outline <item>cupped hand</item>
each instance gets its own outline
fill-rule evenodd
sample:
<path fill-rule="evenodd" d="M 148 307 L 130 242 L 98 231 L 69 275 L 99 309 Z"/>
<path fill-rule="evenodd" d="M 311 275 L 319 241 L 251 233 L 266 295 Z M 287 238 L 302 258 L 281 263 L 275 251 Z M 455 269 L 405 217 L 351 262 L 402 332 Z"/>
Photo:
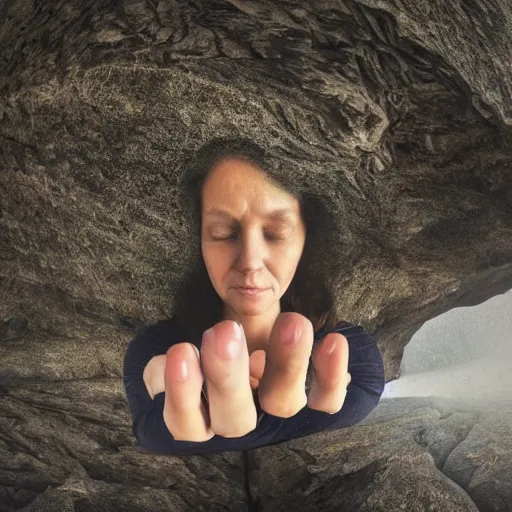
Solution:
<path fill-rule="evenodd" d="M 235 339 L 239 326 L 233 321 L 225 320 L 218 323 L 211 328 L 215 335 L 215 340 L 203 340 L 200 353 L 193 344 L 185 342 L 172 345 L 165 357 L 165 367 L 160 364 L 160 374 L 165 373 L 160 386 L 164 386 L 165 398 L 163 415 L 166 426 L 176 440 L 203 442 L 217 435 L 228 438 L 244 436 L 257 427 L 257 413 L 252 390 L 258 389 L 260 405 L 265 412 L 278 417 L 288 418 L 296 414 L 306 405 L 312 409 L 332 414 L 340 411 L 345 399 L 347 386 L 350 381 L 348 370 L 348 343 L 345 337 L 338 333 L 328 333 L 312 353 L 314 332 L 311 321 L 299 313 L 287 312 L 279 315 L 273 327 L 266 351 L 258 350 L 249 355 L 243 329 L 239 340 Z M 310 355 L 314 371 L 311 389 L 306 396 L 305 382 Z M 208 404 L 202 400 L 202 388 L 206 378 Z M 296 332 L 300 333 L 295 343 L 285 343 Z M 238 353 L 230 352 L 232 347 L 238 347 Z M 153 386 L 153 393 L 161 392 Z M 179 380 L 185 374 L 185 380 Z"/>

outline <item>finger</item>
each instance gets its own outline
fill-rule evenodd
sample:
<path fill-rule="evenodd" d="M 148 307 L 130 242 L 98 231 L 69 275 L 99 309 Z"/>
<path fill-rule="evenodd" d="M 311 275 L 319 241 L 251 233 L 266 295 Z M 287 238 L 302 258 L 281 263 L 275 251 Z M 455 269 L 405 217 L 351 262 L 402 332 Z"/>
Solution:
<path fill-rule="evenodd" d="M 207 410 L 202 400 L 201 391 L 204 378 L 201 371 L 199 352 L 195 346 L 190 343 L 179 343 L 171 347 L 166 355 L 165 381 L 164 422 L 175 440 L 202 442 L 212 438 L 215 434 L 209 427 L 209 419 Z"/>
<path fill-rule="evenodd" d="M 241 437 L 254 430 L 257 424 L 257 413 L 250 385 L 249 374 L 249 356 L 245 336 L 237 323 L 232 321 L 222 321 L 214 326 L 211 330 L 214 335 L 214 339 L 208 339 L 204 335 L 201 350 L 201 361 L 205 378 L 209 405 L 210 425 L 213 432 L 218 435 L 229 438 L 234 437 Z"/>
<path fill-rule="evenodd" d="M 155 356 L 149 361 L 144 370 L 143 379 L 147 390 L 152 400 L 158 394 L 165 391 L 165 378 L 166 354 L 164 354 Z"/>
<path fill-rule="evenodd" d="M 307 403 L 307 398 L 305 390 L 305 383 L 308 365 L 313 343 L 313 327 L 310 320 L 300 314 L 292 312 L 287 312 L 279 315 L 273 327 L 267 348 L 266 361 L 262 378 L 259 387 L 259 398 L 262 409 L 269 414 L 285 418 L 289 418 L 299 412 Z M 299 334 L 297 341 L 293 343 L 286 343 L 293 338 L 294 331 Z"/>
<path fill-rule="evenodd" d="M 313 351 L 312 360 L 314 370 L 311 388 L 308 395 L 307 406 L 312 409 L 332 414 L 339 412 L 343 405 L 351 377 L 348 371 L 349 347 L 347 339 L 342 335 L 338 333 L 331 333 L 326 336 L 318 347 Z M 329 353 L 329 349 L 334 346 L 333 351 Z"/>
<path fill-rule="evenodd" d="M 266 355 L 265 351 L 260 349 L 253 352 L 250 356 L 249 361 L 250 383 L 251 387 L 253 390 L 258 388 L 263 374 L 265 365 Z"/>

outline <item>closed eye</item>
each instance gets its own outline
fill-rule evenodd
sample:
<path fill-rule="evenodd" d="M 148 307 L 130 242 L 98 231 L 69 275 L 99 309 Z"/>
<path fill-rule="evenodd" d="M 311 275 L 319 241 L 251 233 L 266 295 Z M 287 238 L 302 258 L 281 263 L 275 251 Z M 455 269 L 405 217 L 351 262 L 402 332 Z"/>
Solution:
<path fill-rule="evenodd" d="M 236 235 L 231 235 L 231 236 L 224 238 L 218 238 L 212 237 L 213 240 L 218 241 L 225 241 L 232 240 L 236 238 Z M 265 235 L 267 239 L 275 241 L 282 240 L 284 239 L 271 235 Z"/>

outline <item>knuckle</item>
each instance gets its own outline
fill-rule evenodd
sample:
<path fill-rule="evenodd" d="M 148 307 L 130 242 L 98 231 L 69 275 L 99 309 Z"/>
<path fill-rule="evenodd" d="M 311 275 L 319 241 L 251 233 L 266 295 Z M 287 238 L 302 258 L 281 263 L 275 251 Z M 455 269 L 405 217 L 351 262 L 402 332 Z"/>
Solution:
<path fill-rule="evenodd" d="M 262 407 L 267 413 L 277 417 L 285 418 L 287 419 L 293 416 L 298 413 L 301 409 L 297 409 L 288 407 L 283 407 L 272 409 L 274 408 L 267 408 L 262 406 Z"/>
<path fill-rule="evenodd" d="M 319 406 L 317 407 L 308 407 L 310 408 L 317 411 L 322 412 L 333 415 L 339 413 L 342 407 L 343 406 L 335 407 L 323 406 Z"/>
<path fill-rule="evenodd" d="M 330 392 L 326 392 L 317 387 L 315 387 L 310 393 L 308 397 L 308 407 L 312 409 L 327 413 L 332 415 L 340 412 L 345 402 L 346 394 L 346 389 L 340 389 Z"/>
<path fill-rule="evenodd" d="M 212 429 L 216 435 L 219 435 L 226 438 L 237 438 L 242 437 L 254 430 L 255 426 L 252 428 L 241 428 L 233 429 L 231 428 L 225 431 L 221 429 L 219 432 L 217 429 Z"/>
<path fill-rule="evenodd" d="M 181 441 L 204 442 L 213 437 L 204 432 L 196 433 L 192 433 L 183 429 L 178 425 L 174 424 L 172 420 L 173 415 L 164 407 L 164 415 L 163 413 L 164 422 L 171 435 L 173 436 L 174 440 Z"/>
<path fill-rule="evenodd" d="M 215 434 L 223 437 L 230 438 L 242 437 L 253 431 L 256 427 L 256 421 L 252 421 L 246 424 L 232 425 L 228 425 L 224 424 L 220 425 L 215 425 L 212 421 L 212 430 Z"/>
<path fill-rule="evenodd" d="M 211 416 L 211 430 L 217 435 L 228 438 L 235 438 L 242 437 L 253 431 L 257 425 L 257 414 L 256 409 L 254 406 L 251 411 L 244 414 L 242 413 L 235 421 L 229 422 L 225 420 L 226 415 L 221 418 L 216 418 L 215 414 Z M 229 416 L 233 419 L 233 414 Z"/>
<path fill-rule="evenodd" d="M 270 398 L 266 399 L 260 399 L 260 404 L 262 409 L 269 414 L 279 417 L 285 418 L 289 418 L 295 415 L 306 406 L 307 402 L 307 397 L 305 393 L 299 402 L 299 400 L 293 400 L 276 402 Z"/>

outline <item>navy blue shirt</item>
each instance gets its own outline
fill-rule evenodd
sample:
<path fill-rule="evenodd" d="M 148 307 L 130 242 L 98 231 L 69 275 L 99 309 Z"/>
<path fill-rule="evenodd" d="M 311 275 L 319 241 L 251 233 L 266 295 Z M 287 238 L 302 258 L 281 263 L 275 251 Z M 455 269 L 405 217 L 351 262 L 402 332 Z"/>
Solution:
<path fill-rule="evenodd" d="M 142 328 L 129 343 L 124 358 L 124 384 L 133 420 L 132 430 L 140 450 L 158 454 L 197 454 L 247 450 L 309 435 L 320 431 L 350 427 L 364 419 L 377 405 L 383 392 L 385 383 L 383 361 L 374 336 L 365 333 L 360 326 L 343 322 L 338 324 L 335 329 L 327 332 L 324 328 L 314 334 L 314 344 L 320 343 L 328 332 L 338 332 L 345 336 L 349 345 L 349 355 L 348 370 L 351 376 L 343 406 L 339 412 L 331 414 L 311 409 L 306 406 L 291 418 L 282 418 L 268 414 L 260 407 L 257 390 L 253 394 L 259 420 L 255 429 L 243 437 L 227 438 L 217 435 L 205 442 L 181 441 L 175 440 L 165 424 L 163 415 L 165 392 L 158 393 L 152 400 L 143 380 L 143 370 L 153 356 L 165 354 L 172 344 L 188 341 L 182 328 L 174 319 L 167 319 Z"/>

